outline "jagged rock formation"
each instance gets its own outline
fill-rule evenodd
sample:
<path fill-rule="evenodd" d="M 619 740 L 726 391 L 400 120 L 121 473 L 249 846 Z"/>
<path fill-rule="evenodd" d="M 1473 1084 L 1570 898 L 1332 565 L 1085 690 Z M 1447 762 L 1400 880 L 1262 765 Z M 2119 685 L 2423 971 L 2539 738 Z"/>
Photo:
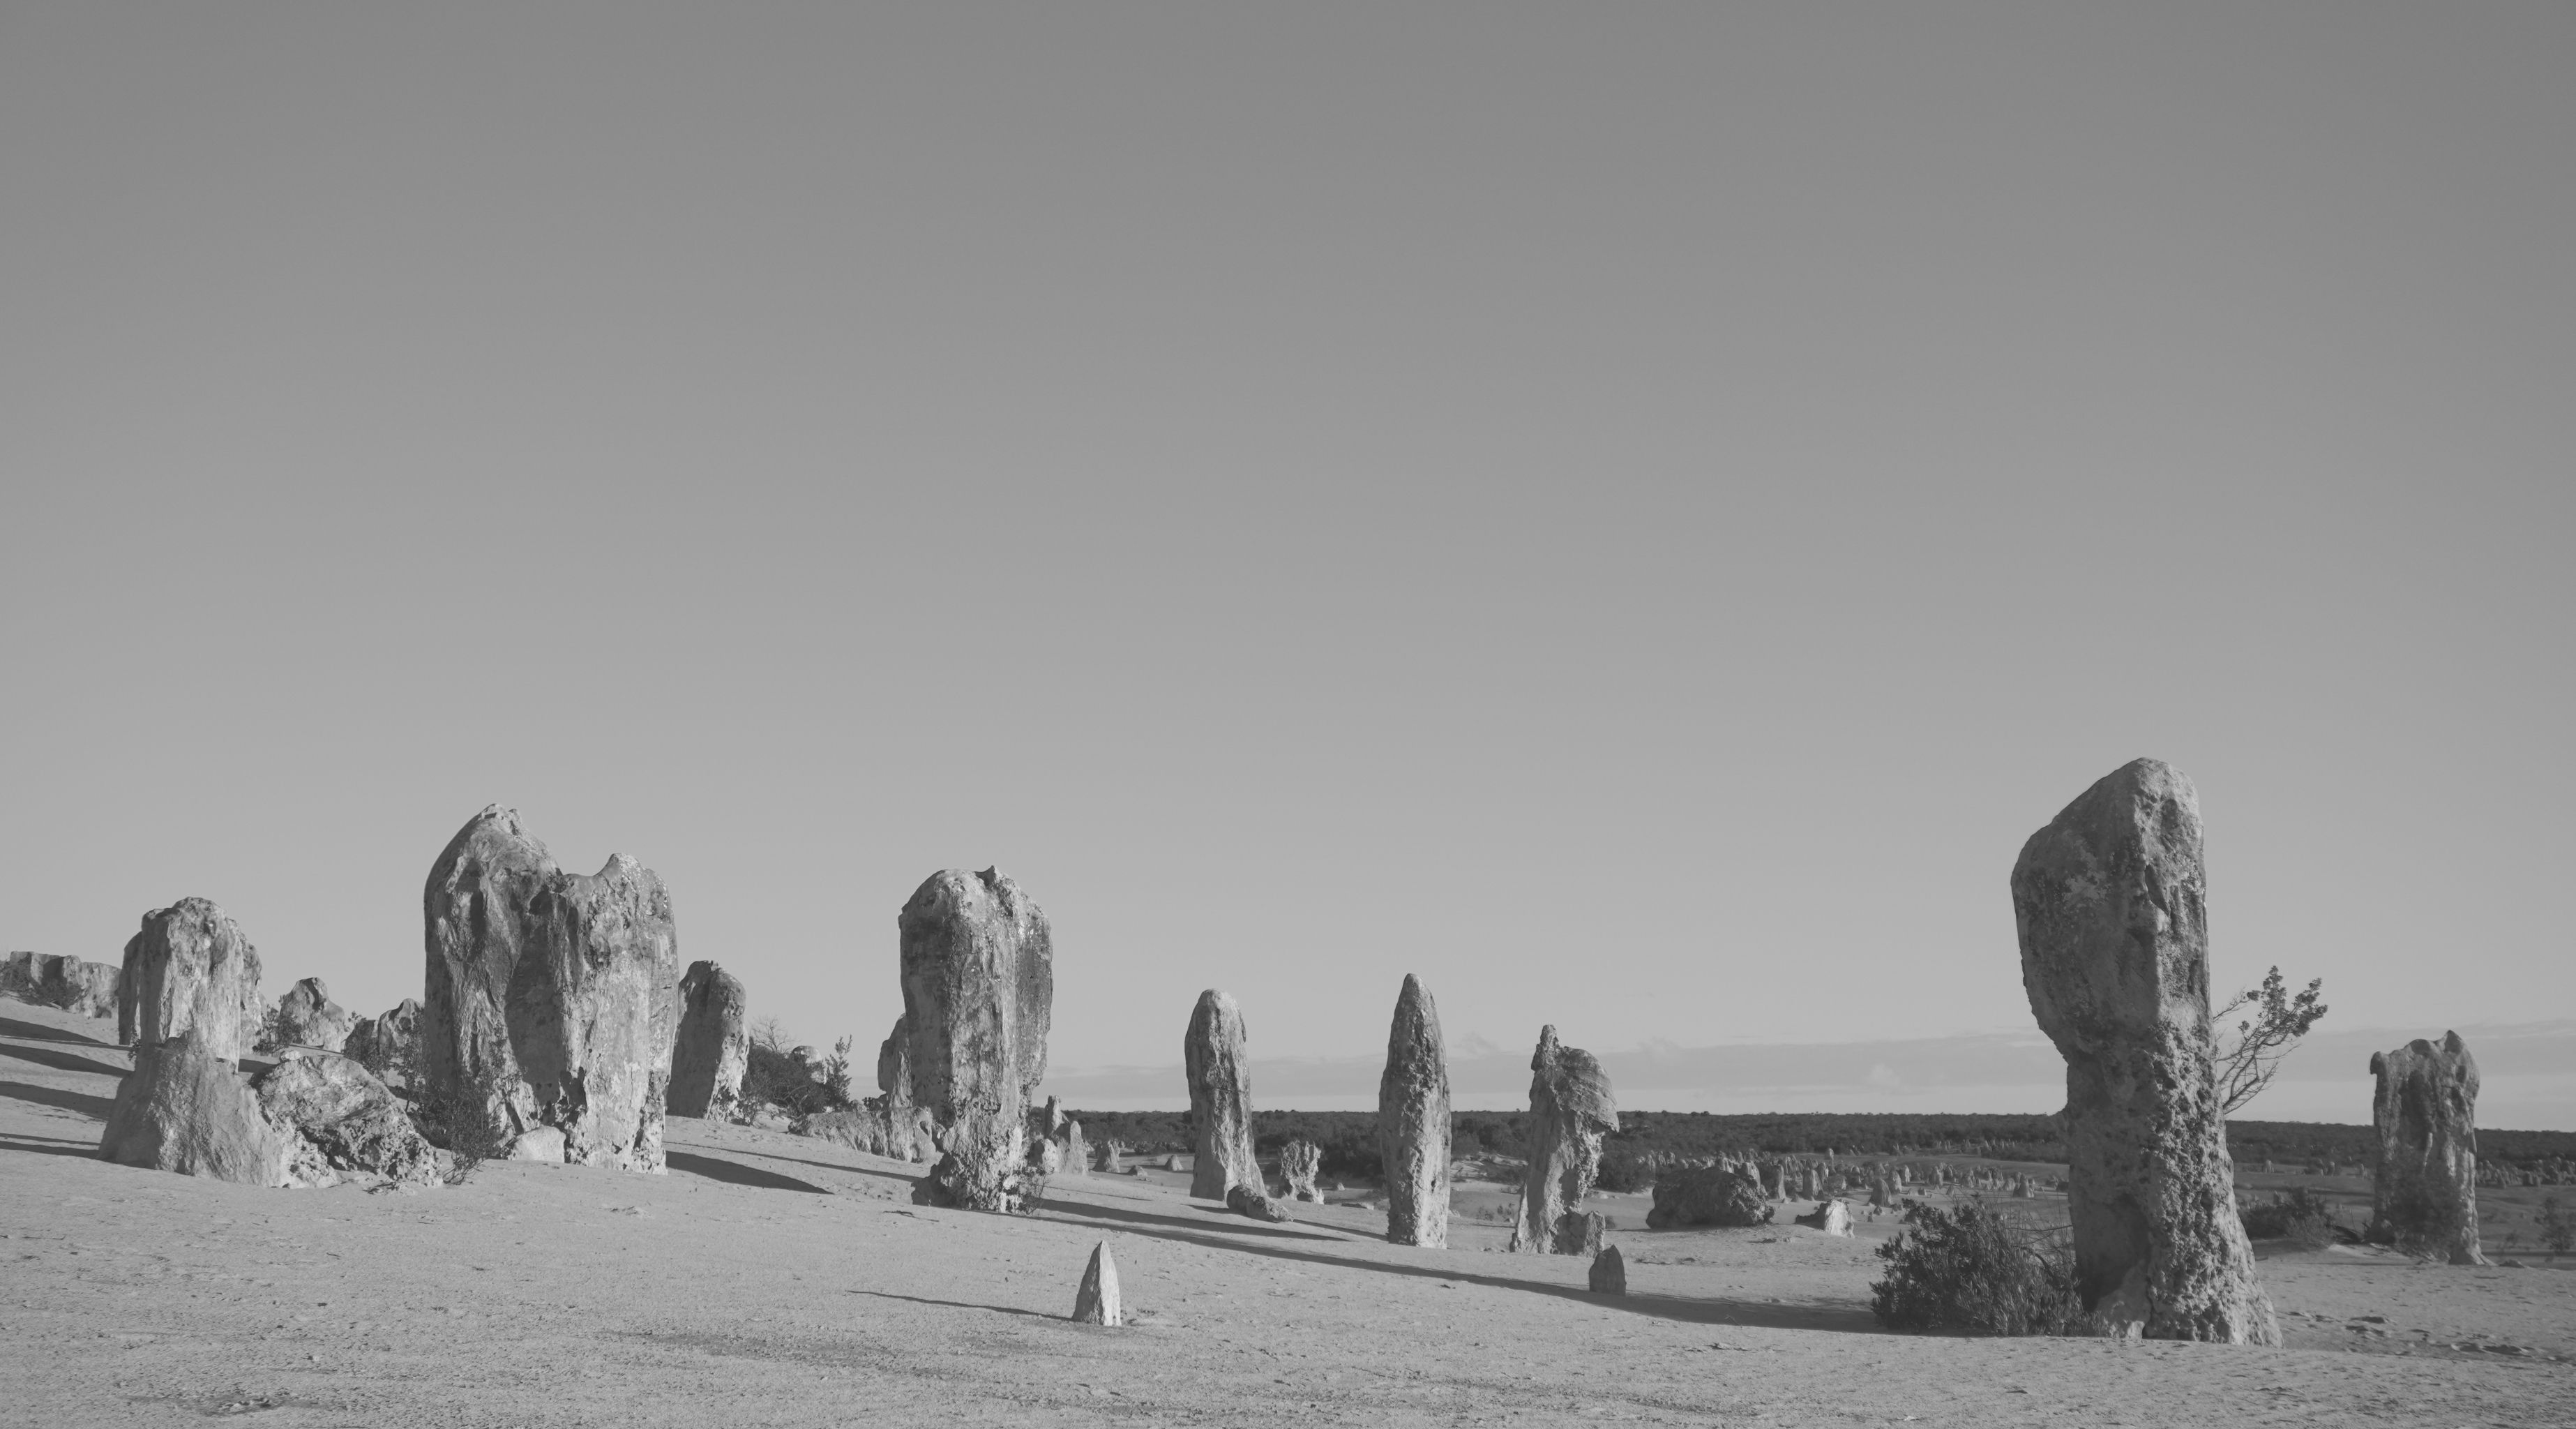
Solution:
<path fill-rule="evenodd" d="M 680 1008 L 665 1109 L 670 1116 L 727 1118 L 736 1110 L 748 1061 L 749 1041 L 745 1026 L 747 998 L 743 983 L 711 960 L 694 962 L 678 987 Z"/>
<path fill-rule="evenodd" d="M 1195 1141 L 1191 1196 L 1202 1199 L 1225 1200 L 1233 1186 L 1248 1185 L 1258 1194 L 1264 1184 L 1253 1149 L 1245 1025 L 1239 1006 L 1229 994 L 1208 988 L 1197 1001 L 1185 1038 L 1184 1055 Z"/>
<path fill-rule="evenodd" d="M 118 1015 L 121 969 L 110 965 L 85 961 L 69 955 L 43 955 L 28 951 L 10 952 L 5 963 L 0 963 L 0 993 L 37 1005 L 54 1007 L 79 1015 L 104 1018 Z"/>
<path fill-rule="evenodd" d="M 917 1163 L 928 1162 L 936 1151 L 934 1119 L 916 1103 L 912 1092 L 910 1030 L 908 1019 L 899 1015 L 888 1038 L 881 1044 L 877 1066 L 877 1077 L 881 1095 L 868 1101 L 877 1108 L 889 1131 L 885 1150 L 879 1153 Z"/>
<path fill-rule="evenodd" d="M 1777 1211 L 1765 1194 L 1758 1177 L 1744 1167 L 1722 1164 L 1667 1172 L 1658 1176 L 1646 1225 L 1651 1229 L 1702 1226 L 1746 1227 L 1770 1223 Z"/>
<path fill-rule="evenodd" d="M 382 1066 L 412 1075 L 418 1074 L 420 1003 L 417 999 L 406 998 L 394 1008 L 374 1018 L 361 1019 L 340 1050 L 347 1055 L 374 1066 Z"/>
<path fill-rule="evenodd" d="M 261 967 L 257 952 L 230 917 L 209 900 L 191 897 L 145 915 L 138 932 L 126 945 L 118 984 L 120 1041 L 140 1047 L 167 1041 L 193 1028 L 202 1033 L 196 1045 L 207 1055 L 235 1062 L 252 1050 L 265 1012 L 259 989 Z"/>
<path fill-rule="evenodd" d="M 1589 1288 L 1592 1294 L 1624 1296 L 1627 1292 L 1623 1253 L 1615 1244 L 1601 1248 L 1589 1270 Z"/>
<path fill-rule="evenodd" d="M 1279 1162 L 1288 1200 L 1321 1204 L 1325 1198 L 1316 1181 L 1321 1168 L 1322 1149 L 1315 1142 L 1297 1137 L 1281 1147 Z"/>
<path fill-rule="evenodd" d="M 407 1106 L 359 1062 L 343 1055 L 290 1050 L 284 1059 L 249 1084 L 264 1115 L 274 1124 L 295 1134 L 297 1142 L 289 1173 L 296 1185 L 327 1186 L 344 1180 L 371 1179 L 421 1186 L 440 1180 L 446 1169 L 444 1154 L 431 1147 L 414 1126 Z"/>
<path fill-rule="evenodd" d="M 1846 1236 L 1853 1234 L 1850 1211 L 1847 1203 L 1839 1199 L 1828 1199 L 1821 1202 L 1813 1212 L 1793 1218 L 1796 1224 L 1818 1229 L 1829 1235 Z"/>
<path fill-rule="evenodd" d="M 1544 1026 L 1532 1062 L 1530 1153 L 1519 1218 L 1509 1248 L 1516 1253 L 1583 1253 L 1581 1227 L 1564 1225 L 1569 1216 L 1577 1217 L 1596 1180 L 1603 1134 L 1620 1129 L 1611 1082 L 1591 1053 L 1561 1046 L 1554 1025 Z"/>
<path fill-rule="evenodd" d="M 341 1053 L 360 1019 L 328 997 L 326 985 L 319 978 L 309 977 L 296 982 L 280 1000 L 271 1041 L 272 1047 L 302 1047 Z"/>
<path fill-rule="evenodd" d="M 2067 1060 L 2068 1103 L 2061 1117 L 2070 1158 L 2070 1207 L 2081 1301 L 2116 1335 L 2273 1345 L 2280 1337 L 2233 1203 L 2232 1170 L 2212 1071 L 2201 823 L 2195 793 L 2183 775 L 2158 761 L 2139 759 L 2097 782 L 2025 843 L 2010 879 L 2025 986 L 2037 1021 Z"/>
<path fill-rule="evenodd" d="M 121 1080 L 101 1138 L 100 1156 L 115 1163 L 259 1186 L 291 1185 L 290 1167 L 297 1148 L 296 1138 L 265 1116 L 257 1096 L 236 1067 L 238 1053 L 227 1054 L 209 1047 L 224 1029 L 214 1021 L 136 1045 L 133 1070 Z M 241 1031 L 234 1020 L 229 1031 L 235 1040 Z"/>
<path fill-rule="evenodd" d="M 2457 1265 L 2484 1265 L 2476 1203 L 2475 1105 L 2480 1083 L 2477 1065 L 2455 1030 L 2437 1044 L 2419 1038 L 2396 1050 L 2373 1054 L 2369 1066 L 2376 1080 L 2373 1117 L 2378 1138 L 2370 1238 L 2423 1247 Z"/>
<path fill-rule="evenodd" d="M 1445 1248 L 1450 1208 L 1451 1104 L 1443 1038 L 1435 1001 L 1416 976 L 1406 975 L 1391 1021 L 1387 1059 L 1379 1090 L 1379 1126 L 1388 1200 L 1388 1240 L 1393 1244 Z"/>
<path fill-rule="evenodd" d="M 1076 1322 L 1116 1328 L 1124 1323 L 1118 1274 L 1109 1244 L 1104 1240 L 1096 1244 L 1079 1286 L 1071 1319 Z"/>
<path fill-rule="evenodd" d="M 975 874 L 947 869 L 919 886 L 899 915 L 906 1057 L 904 1073 L 910 1097 L 935 1122 L 941 1158 L 913 1193 L 917 1202 L 985 1210 L 1012 1210 L 1025 1153 L 1025 1110 L 1045 1072 L 1052 997 L 1051 931 L 1044 913 L 1011 881 L 990 868 Z"/>
<path fill-rule="evenodd" d="M 430 1096 L 481 1103 L 496 1128 L 515 1135 L 541 1123 L 563 1131 L 567 1161 L 657 1173 L 663 1167 L 662 1126 L 677 1016 L 670 989 L 678 977 L 678 950 L 668 894 L 656 875 L 625 855 L 613 855 L 596 875 L 566 875 L 510 809 L 489 805 L 461 828 L 433 867 L 424 890 L 425 998 L 421 1015 L 423 1075 Z"/>
<path fill-rule="evenodd" d="M 1228 1188 L 1224 1198 L 1227 1208 L 1234 1213 L 1253 1219 L 1273 1223 L 1288 1222 L 1290 1217 L 1284 1204 L 1267 1196 L 1257 1183 L 1238 1182 Z"/>

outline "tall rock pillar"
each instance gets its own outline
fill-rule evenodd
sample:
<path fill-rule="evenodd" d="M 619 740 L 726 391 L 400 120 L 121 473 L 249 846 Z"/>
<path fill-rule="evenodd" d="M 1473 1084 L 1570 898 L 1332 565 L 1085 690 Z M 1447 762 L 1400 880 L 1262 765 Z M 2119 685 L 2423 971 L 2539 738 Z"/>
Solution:
<path fill-rule="evenodd" d="M 2484 1265 L 2475 1197 L 2475 1104 L 2481 1080 L 2474 1060 L 2459 1034 L 2448 1031 L 2439 1045 L 2420 1038 L 2399 1049 L 2373 1054 L 2369 1067 L 2375 1077 L 2374 1120 L 2378 1138 L 2371 1236 L 2424 1245 L 2456 1265 Z"/>
<path fill-rule="evenodd" d="M 1235 999 L 1220 990 L 1204 990 L 1196 1005 L 1185 1036 L 1184 1055 L 1195 1140 L 1192 1197 L 1222 1201 L 1233 1186 L 1245 1184 L 1257 1192 L 1267 1191 L 1254 1154 L 1244 1018 Z"/>
<path fill-rule="evenodd" d="M 674 1042 L 666 1109 L 669 1115 L 692 1117 L 726 1116 L 736 1108 L 747 1065 L 748 1037 L 746 1030 L 747 994 L 741 981 L 710 960 L 694 962 L 678 985 L 679 1020 Z"/>
<path fill-rule="evenodd" d="M 1434 999 L 1416 976 L 1405 976 L 1391 1023 L 1387 1057 L 1379 1088 L 1379 1127 L 1388 1199 L 1388 1241 L 1398 1245 L 1445 1248 L 1450 1208 L 1451 1103 L 1442 1031 Z"/>
<path fill-rule="evenodd" d="M 1053 987 L 1051 931 L 1043 911 L 1010 880 L 989 868 L 977 874 L 947 869 L 922 883 L 898 916 L 905 1011 L 898 1026 L 908 1038 L 908 1057 L 880 1057 L 880 1081 L 898 1060 L 913 1103 L 929 1114 L 942 1155 L 914 1192 L 919 1203 L 1005 1211 L 1016 1206 L 1025 1141 L 1026 1106 L 1045 1073 Z"/>
<path fill-rule="evenodd" d="M 2061 1116 L 2070 1159 L 2069 1196 L 2080 1296 L 2112 1333 L 2157 1338 L 2277 1345 L 2278 1332 L 2233 1202 L 2231 1164 L 2212 1072 L 2201 824 L 2195 792 L 2183 774 L 2156 760 L 2137 760 L 2099 781 L 2025 842 L 2011 879 L 2024 983 L 2037 1021 L 2067 1061 L 2067 1105 Z"/>
<path fill-rule="evenodd" d="M 195 1030 L 192 1054 L 234 1063 L 253 1050 L 264 1015 L 259 955 L 231 917 L 209 900 L 192 897 L 144 915 L 138 933 L 127 943 L 118 983 L 119 1039 L 127 1045 L 152 1046 Z"/>
<path fill-rule="evenodd" d="M 1516 1253 L 1585 1254 L 1595 1250 L 1581 1205 L 1596 1183 L 1604 1134 L 1620 1127 L 1611 1081 L 1590 1052 L 1561 1046 L 1554 1025 L 1544 1026 L 1532 1062 L 1529 1162 L 1519 1217 L 1509 1248 Z"/>

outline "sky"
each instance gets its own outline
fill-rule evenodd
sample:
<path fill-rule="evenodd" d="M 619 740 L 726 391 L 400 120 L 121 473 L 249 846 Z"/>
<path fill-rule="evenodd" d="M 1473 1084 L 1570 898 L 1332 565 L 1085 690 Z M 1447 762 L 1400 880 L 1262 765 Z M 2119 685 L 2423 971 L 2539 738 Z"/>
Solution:
<path fill-rule="evenodd" d="M 1261 1057 L 1353 1058 L 1380 1048 L 1402 976 L 1425 978 L 1453 1041 L 1695 1047 L 2029 1032 L 2006 881 L 2022 841 L 2099 776 L 2151 754 L 2195 780 L 2207 828 L 2213 982 L 2324 978 L 2332 1029 L 2549 1021 L 2576 1010 L 2567 712 L 2576 701 L 2576 7 L 2380 5 L 436 7 L 0 5 L 0 945 L 114 961 L 146 910 L 206 895 L 259 945 L 272 991 L 309 974 L 362 1013 L 421 991 L 420 885 L 449 836 L 487 802 L 514 806 L 568 869 L 632 854 L 670 886 L 684 960 L 717 959 L 800 1041 L 876 1043 L 897 1015 L 895 912 L 931 872 L 999 866 L 1052 918 L 1058 1068 L 1171 1063 L 1200 989 L 1234 992 Z"/>

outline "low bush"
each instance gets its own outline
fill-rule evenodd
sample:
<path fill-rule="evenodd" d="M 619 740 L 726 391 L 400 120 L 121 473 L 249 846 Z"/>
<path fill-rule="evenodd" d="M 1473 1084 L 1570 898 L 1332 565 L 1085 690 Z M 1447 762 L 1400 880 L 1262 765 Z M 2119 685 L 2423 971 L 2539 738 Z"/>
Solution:
<path fill-rule="evenodd" d="M 501 1100 L 501 1078 L 488 1066 L 470 1067 L 458 1087 L 429 1091 L 415 1102 L 411 1113 L 417 1129 L 434 1146 L 450 1152 L 452 1160 L 447 1179 L 452 1183 L 461 1182 L 482 1161 L 506 1157 L 513 1134 L 505 1118 L 495 1114 Z"/>
<path fill-rule="evenodd" d="M 2071 1246 L 2062 1233 L 2037 1232 L 2015 1225 L 1995 1208 L 1975 1199 L 1948 1210 L 1909 1198 L 1904 1203 L 1904 1230 L 1876 1252 L 1888 1265 L 1886 1277 L 1872 1285 L 1872 1313 L 1884 1327 L 1907 1330 L 1946 1330 L 2006 1336 L 2056 1335 L 2081 1332 L 2085 1319 L 2076 1290 Z"/>
<path fill-rule="evenodd" d="M 1646 1156 L 1636 1151 L 1622 1148 L 1612 1148 L 1605 1151 L 1601 1159 L 1596 1184 L 1601 1190 L 1617 1193 L 1634 1193 L 1647 1191 L 1656 1184 L 1656 1167 Z"/>
<path fill-rule="evenodd" d="M 2305 1249 L 2321 1249 L 2343 1238 L 2342 1228 L 2334 1218 L 2332 1207 L 2323 1196 L 2302 1185 L 2274 1197 L 2271 1201 L 2240 1208 L 2240 1218 L 2250 1239 L 2286 1239 Z"/>

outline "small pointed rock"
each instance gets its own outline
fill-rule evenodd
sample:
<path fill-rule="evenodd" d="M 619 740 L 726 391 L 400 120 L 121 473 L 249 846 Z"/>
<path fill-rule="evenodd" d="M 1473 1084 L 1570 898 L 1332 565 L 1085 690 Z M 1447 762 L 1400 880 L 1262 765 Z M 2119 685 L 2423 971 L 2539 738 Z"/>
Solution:
<path fill-rule="evenodd" d="M 1075 1322 L 1115 1327 L 1123 1324 L 1120 1284 L 1109 1244 L 1104 1240 L 1096 1245 L 1080 1285 L 1072 1318 Z"/>
<path fill-rule="evenodd" d="M 1627 1292 L 1623 1254 L 1615 1244 L 1602 1248 L 1592 1263 L 1589 1274 L 1590 1291 L 1595 1294 L 1624 1296 Z"/>

